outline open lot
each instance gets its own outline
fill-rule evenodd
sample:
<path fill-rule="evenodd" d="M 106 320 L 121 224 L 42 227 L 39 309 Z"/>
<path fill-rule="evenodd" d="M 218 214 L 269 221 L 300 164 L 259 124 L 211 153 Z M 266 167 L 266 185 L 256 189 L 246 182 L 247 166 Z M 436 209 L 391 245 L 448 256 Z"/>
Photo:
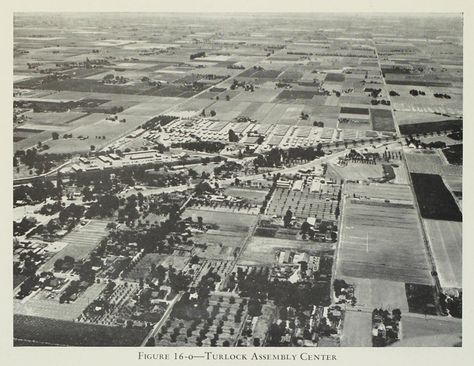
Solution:
<path fill-rule="evenodd" d="M 40 293 L 27 298 L 26 301 L 14 299 L 14 313 L 29 316 L 34 316 L 46 318 L 51 318 L 59 320 L 74 321 L 78 318 L 86 307 L 98 296 L 105 286 L 105 282 L 100 284 L 93 284 L 82 293 L 78 297 L 75 301 L 68 303 L 59 303 L 59 294 L 53 294 L 55 298 L 49 298 Z M 42 290 L 39 292 L 44 292 L 47 290 Z"/>
<path fill-rule="evenodd" d="M 263 201 L 265 197 L 268 192 L 267 190 L 247 189 L 243 189 L 231 187 L 228 187 L 224 192 L 224 194 L 235 197 L 240 197 L 250 201 L 251 202 L 257 204 L 261 204 Z"/>

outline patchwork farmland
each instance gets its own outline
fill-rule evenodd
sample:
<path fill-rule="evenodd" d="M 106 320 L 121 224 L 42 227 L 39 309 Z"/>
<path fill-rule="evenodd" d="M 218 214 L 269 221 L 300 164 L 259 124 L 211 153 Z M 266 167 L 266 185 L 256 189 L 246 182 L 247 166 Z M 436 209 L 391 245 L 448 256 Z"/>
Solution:
<path fill-rule="evenodd" d="M 217 13 L 15 13 L 13 19 L 13 224 L 14 346 L 268 347 L 318 347 L 453 346 L 461 344 L 463 281 L 463 16 L 434 12 L 428 15 L 316 13 L 275 14 Z"/>

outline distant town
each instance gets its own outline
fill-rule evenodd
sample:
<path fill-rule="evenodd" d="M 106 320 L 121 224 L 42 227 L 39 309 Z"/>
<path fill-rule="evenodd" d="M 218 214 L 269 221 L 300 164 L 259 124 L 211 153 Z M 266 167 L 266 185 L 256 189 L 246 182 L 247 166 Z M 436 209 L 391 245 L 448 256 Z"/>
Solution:
<path fill-rule="evenodd" d="M 460 14 L 417 15 L 385 14 L 302 14 L 16 13 L 14 17 L 13 152 L 13 272 L 14 346 L 271 347 L 458 347 L 462 345 L 462 272 L 463 20 Z"/>

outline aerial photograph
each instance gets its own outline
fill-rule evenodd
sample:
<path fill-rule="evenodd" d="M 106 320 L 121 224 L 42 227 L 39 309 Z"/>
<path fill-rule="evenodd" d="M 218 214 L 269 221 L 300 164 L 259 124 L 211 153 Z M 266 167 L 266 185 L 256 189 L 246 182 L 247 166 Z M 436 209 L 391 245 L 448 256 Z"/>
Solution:
<path fill-rule="evenodd" d="M 463 13 L 208 13 L 16 12 L 13 16 L 13 295 L 13 346 L 212 347 L 462 347 Z"/>

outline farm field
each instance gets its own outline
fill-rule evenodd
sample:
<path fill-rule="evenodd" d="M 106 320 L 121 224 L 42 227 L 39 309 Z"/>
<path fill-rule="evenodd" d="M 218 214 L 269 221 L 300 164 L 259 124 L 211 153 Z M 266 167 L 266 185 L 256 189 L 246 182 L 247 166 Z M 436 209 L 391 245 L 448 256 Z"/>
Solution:
<path fill-rule="evenodd" d="M 345 312 L 344 319 L 343 331 L 341 339 L 341 347 L 372 347 L 372 338 L 371 334 L 372 324 L 372 320 L 371 313 L 365 312 L 359 312 L 350 310 Z"/>
<path fill-rule="evenodd" d="M 65 346 L 139 346 L 148 332 L 144 329 L 127 329 L 123 327 L 111 327 L 98 325 L 84 324 L 68 321 L 21 315 L 14 315 L 14 344 L 18 343 L 26 345 Z"/>
<path fill-rule="evenodd" d="M 424 222 L 433 251 L 440 283 L 443 288 L 462 288 L 462 223 L 458 222 L 441 220 L 433 220 L 425 219 Z"/>
<path fill-rule="evenodd" d="M 47 129 L 49 125 L 51 128 L 56 128 L 63 125 L 71 123 L 71 121 L 79 119 L 87 114 L 86 113 L 70 111 L 71 112 L 33 112 L 25 113 L 26 121 L 27 125 L 35 125 L 42 126 L 38 128 Z"/>
<path fill-rule="evenodd" d="M 100 120 L 92 124 L 81 126 L 69 131 L 75 138 L 53 140 L 49 141 L 50 150 L 46 150 L 50 153 L 64 153 L 68 152 L 83 153 L 91 150 L 91 145 L 95 145 L 95 150 L 98 150 L 111 143 L 112 140 L 128 133 L 137 128 L 141 123 L 146 122 L 147 118 L 144 117 L 123 114 L 119 115 L 120 119 L 125 118 L 126 122 L 125 123 L 114 121 L 105 120 L 105 116 Z M 79 136 L 83 136 L 84 139 L 76 138 Z M 96 136 L 102 137 L 100 139 L 96 138 Z"/>
<path fill-rule="evenodd" d="M 447 179 L 456 179 L 456 176 L 459 180 L 462 176 L 462 166 L 452 165 L 446 163 L 439 154 L 439 152 L 421 152 L 414 150 L 416 151 L 409 151 L 405 154 L 409 170 L 411 173 L 430 174 L 437 174 Z"/>
<path fill-rule="evenodd" d="M 411 135 L 422 134 L 440 131 L 447 131 L 455 129 L 461 129 L 463 126 L 463 121 L 458 119 L 454 119 L 450 120 L 445 120 L 433 122 L 422 122 L 414 124 L 404 124 L 399 126 L 401 135 Z"/>
<path fill-rule="evenodd" d="M 373 197 L 371 186 L 366 186 L 366 193 L 371 199 L 358 199 L 350 198 L 353 193 L 352 184 L 345 190 L 346 198 L 343 213 L 339 253 L 336 270 L 336 277 L 344 276 L 426 284 L 431 284 L 430 272 L 423 242 L 421 230 L 416 211 L 411 203 L 395 204 L 381 202 L 375 205 L 372 201 Z M 387 199 L 394 191 L 391 185 L 387 187 L 385 197 L 383 185 L 377 185 L 377 190 L 373 193 Z M 407 192 L 404 197 L 392 197 L 396 199 L 406 199 Z M 405 185 L 406 190 L 410 189 Z"/>
<path fill-rule="evenodd" d="M 462 324 L 460 320 L 456 319 L 441 317 L 428 317 L 426 320 L 424 316 L 414 316 L 409 314 L 407 315 L 402 315 L 403 339 L 393 345 L 394 347 L 403 346 L 407 346 L 411 347 L 415 346 L 422 347 L 422 346 L 429 347 L 452 346 L 461 343 Z"/>
<path fill-rule="evenodd" d="M 409 125 L 420 123 L 426 123 L 437 122 L 446 120 L 446 116 L 440 115 L 434 113 L 424 112 L 413 112 L 399 111 L 395 111 L 394 113 L 397 124 L 400 126 L 408 124 Z"/>
<path fill-rule="evenodd" d="M 372 122 L 372 126 L 375 131 L 389 131 L 394 132 L 395 130 L 394 122 L 391 110 L 379 109 L 371 109 Z"/>
<path fill-rule="evenodd" d="M 414 188 L 420 209 L 422 217 L 427 219 L 431 219 L 455 221 L 462 221 L 462 214 L 451 193 L 446 187 L 442 179 L 439 175 L 431 174 L 427 174 L 411 173 Z"/>

